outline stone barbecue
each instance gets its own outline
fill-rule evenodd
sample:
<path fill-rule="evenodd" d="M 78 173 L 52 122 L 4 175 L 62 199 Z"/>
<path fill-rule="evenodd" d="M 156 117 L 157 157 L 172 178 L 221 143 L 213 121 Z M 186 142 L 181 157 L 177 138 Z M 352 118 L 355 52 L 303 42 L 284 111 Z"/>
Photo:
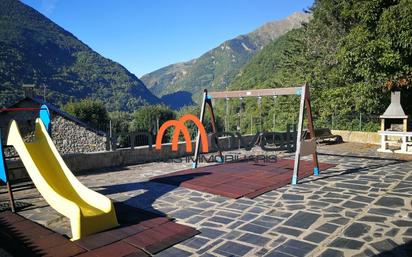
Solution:
<path fill-rule="evenodd" d="M 401 94 L 398 90 L 391 93 L 391 102 L 384 114 L 380 116 L 381 122 L 381 131 L 395 131 L 404 132 L 408 131 L 408 115 L 406 115 L 401 105 Z"/>

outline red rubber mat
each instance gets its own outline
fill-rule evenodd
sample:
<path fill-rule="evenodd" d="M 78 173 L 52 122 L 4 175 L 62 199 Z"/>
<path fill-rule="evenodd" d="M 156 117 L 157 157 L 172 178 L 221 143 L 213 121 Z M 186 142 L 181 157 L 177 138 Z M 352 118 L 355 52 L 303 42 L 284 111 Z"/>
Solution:
<path fill-rule="evenodd" d="M 293 160 L 286 159 L 282 159 L 275 162 L 257 162 L 237 162 L 215 165 L 180 171 L 152 178 L 151 181 L 174 185 L 209 193 L 237 199 L 241 197 L 254 198 L 269 191 L 285 186 L 291 182 L 293 170 Z M 311 161 L 301 161 L 299 169 L 299 179 L 307 177 L 313 174 L 313 167 Z M 319 167 L 320 171 L 336 166 L 335 164 L 319 163 Z"/>
<path fill-rule="evenodd" d="M 143 257 L 150 256 L 189 238 L 199 233 L 198 231 L 190 227 L 176 223 L 165 217 L 160 216 L 120 203 L 115 203 L 118 220 L 121 225 L 120 227 L 85 237 L 79 240 L 71 242 L 68 238 L 56 233 L 21 216 L 8 211 L 4 212 L 0 212 L 0 246 L 16 256 L 48 256 L 67 257 L 71 256 L 94 257 L 101 257 L 108 256 L 112 257 L 133 256 L 139 256 Z"/>

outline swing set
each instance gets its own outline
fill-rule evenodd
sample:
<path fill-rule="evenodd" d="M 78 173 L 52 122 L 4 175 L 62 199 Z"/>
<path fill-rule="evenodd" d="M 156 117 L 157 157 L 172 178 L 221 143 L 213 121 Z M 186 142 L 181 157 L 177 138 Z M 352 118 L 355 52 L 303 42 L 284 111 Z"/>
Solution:
<path fill-rule="evenodd" d="M 258 96 L 257 99 L 258 113 L 258 117 L 256 118 L 252 116 L 251 117 L 250 135 L 251 134 L 253 133 L 253 119 L 258 120 L 260 130 L 262 130 L 262 96 Z M 224 123 L 224 127 L 225 131 L 229 131 L 230 129 L 230 121 L 229 117 L 231 113 L 230 112 L 230 101 L 231 97 L 225 97 L 225 110 Z M 239 133 L 241 130 L 241 122 L 242 114 L 244 110 L 245 103 L 243 102 L 244 98 L 243 97 L 239 97 L 240 104 L 237 113 L 237 120 L 236 129 Z M 273 98 L 276 99 L 276 96 Z"/>
<path fill-rule="evenodd" d="M 257 97 L 260 117 L 260 123 L 262 123 L 261 104 L 262 97 L 271 96 L 275 98 L 278 96 L 292 96 L 290 95 L 300 96 L 300 102 L 298 123 L 294 163 L 293 174 L 291 184 L 296 185 L 298 182 L 298 175 L 301 156 L 312 155 L 313 172 L 315 176 L 320 173 L 316 147 L 315 134 L 311 109 L 309 88 L 307 84 L 303 85 L 304 86 L 281 88 L 274 88 L 250 90 L 231 91 L 209 92 L 205 89 L 203 93 L 200 116 L 199 120 L 204 124 L 205 113 L 207 108 L 210 114 L 212 133 L 217 133 L 217 130 L 215 114 L 213 107 L 212 99 L 226 99 L 226 107 L 225 128 L 229 129 L 227 116 L 229 112 L 229 98 L 238 98 L 241 102 L 241 106 L 238 114 L 239 118 L 238 131 L 240 128 L 240 118 L 242 110 L 243 99 L 247 97 Z M 200 152 L 201 134 L 198 130 L 192 168 L 197 168 L 198 166 Z M 307 125 L 310 135 L 310 139 L 305 139 L 303 135 L 303 130 L 305 111 L 306 110 Z M 220 162 L 225 162 L 221 151 L 219 149 Z"/>

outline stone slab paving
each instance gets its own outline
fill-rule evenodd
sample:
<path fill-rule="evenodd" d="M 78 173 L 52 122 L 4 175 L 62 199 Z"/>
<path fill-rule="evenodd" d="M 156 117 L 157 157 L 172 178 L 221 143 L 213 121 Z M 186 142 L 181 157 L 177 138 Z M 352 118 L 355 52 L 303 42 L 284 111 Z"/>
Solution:
<path fill-rule="evenodd" d="M 280 188 L 264 194 L 254 199 L 232 199 L 159 183 L 148 182 L 148 178 L 188 168 L 191 164 L 175 163 L 155 163 L 125 167 L 114 170 L 79 176 L 80 180 L 87 186 L 119 201 L 151 211 L 164 213 L 174 218 L 180 223 L 195 227 L 200 230 L 200 234 L 160 253 L 155 256 L 359 256 L 412 256 L 412 162 L 400 160 L 397 156 L 377 154 L 375 145 L 345 144 L 320 147 L 319 161 L 338 164 L 317 177 L 312 176 L 301 181 L 299 185 Z M 34 205 L 19 213 L 61 233 L 70 234 L 70 229 L 67 219 L 61 216 L 48 206 L 31 185 L 16 192 L 16 198 L 21 201 L 29 202 Z M 0 194 L 1 200 L 5 199 L 5 194 Z"/>

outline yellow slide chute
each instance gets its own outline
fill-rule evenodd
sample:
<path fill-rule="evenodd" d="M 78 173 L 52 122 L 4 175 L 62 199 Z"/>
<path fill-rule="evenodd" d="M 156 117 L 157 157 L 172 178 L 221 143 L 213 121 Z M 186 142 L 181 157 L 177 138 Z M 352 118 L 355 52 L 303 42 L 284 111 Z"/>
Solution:
<path fill-rule="evenodd" d="M 84 236 L 112 228 L 118 226 L 115 210 L 113 205 L 110 199 L 88 188 L 79 182 L 67 166 L 57 150 L 44 125 L 40 119 L 36 119 L 35 128 L 35 138 L 33 142 L 29 143 L 25 143 L 21 135 L 16 122 L 12 121 L 8 135 L 7 144 L 14 146 L 20 157 L 28 173 L 36 187 L 47 202 L 57 211 L 70 219 L 72 234 L 72 240 L 77 240 Z"/>

